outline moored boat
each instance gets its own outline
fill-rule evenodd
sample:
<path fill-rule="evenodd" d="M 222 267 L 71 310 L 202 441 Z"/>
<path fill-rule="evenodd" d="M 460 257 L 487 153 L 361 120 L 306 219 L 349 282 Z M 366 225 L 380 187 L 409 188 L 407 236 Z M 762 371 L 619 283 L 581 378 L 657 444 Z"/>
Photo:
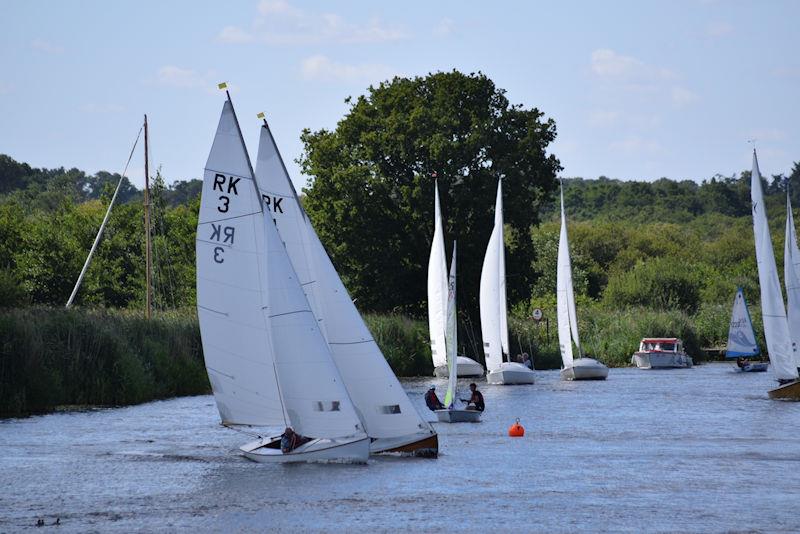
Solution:
<path fill-rule="evenodd" d="M 640 344 L 639 350 L 633 354 L 632 361 L 639 369 L 658 369 L 691 368 L 693 365 L 693 359 L 684 352 L 682 340 L 676 338 L 643 338 Z"/>

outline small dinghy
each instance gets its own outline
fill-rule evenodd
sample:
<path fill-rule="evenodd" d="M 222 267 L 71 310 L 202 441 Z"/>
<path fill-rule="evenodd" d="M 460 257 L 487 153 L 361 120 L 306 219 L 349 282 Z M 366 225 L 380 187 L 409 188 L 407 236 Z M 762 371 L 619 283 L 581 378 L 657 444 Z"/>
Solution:
<path fill-rule="evenodd" d="M 735 359 L 737 364 L 735 368 L 738 372 L 763 372 L 768 370 L 768 362 L 753 362 L 746 359 L 760 356 L 760 349 L 757 344 L 751 319 L 741 286 L 736 293 L 733 306 L 726 351 L 725 358 L 729 360 Z"/>

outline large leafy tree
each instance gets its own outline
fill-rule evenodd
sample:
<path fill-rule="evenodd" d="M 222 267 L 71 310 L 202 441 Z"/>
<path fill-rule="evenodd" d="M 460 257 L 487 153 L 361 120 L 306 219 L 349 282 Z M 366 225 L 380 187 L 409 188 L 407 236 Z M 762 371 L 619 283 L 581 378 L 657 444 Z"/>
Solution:
<path fill-rule="evenodd" d="M 527 238 L 530 226 L 537 223 L 540 206 L 551 199 L 560 165 L 558 159 L 545 151 L 556 135 L 555 123 L 536 109 L 512 104 L 487 76 L 454 71 L 413 78 L 397 78 L 368 89 L 367 94 L 348 101 L 350 109 L 334 130 L 303 131 L 302 171 L 313 178 L 303 202 L 320 236 L 351 293 L 363 309 L 422 312 L 426 299 L 426 270 L 433 228 L 434 200 L 434 176 L 438 176 L 448 253 L 452 251 L 452 240 L 458 240 L 458 272 L 461 303 L 474 310 L 484 252 L 492 227 L 497 180 L 503 179 L 508 296 L 511 301 L 527 297 L 532 281 L 532 243 Z"/>

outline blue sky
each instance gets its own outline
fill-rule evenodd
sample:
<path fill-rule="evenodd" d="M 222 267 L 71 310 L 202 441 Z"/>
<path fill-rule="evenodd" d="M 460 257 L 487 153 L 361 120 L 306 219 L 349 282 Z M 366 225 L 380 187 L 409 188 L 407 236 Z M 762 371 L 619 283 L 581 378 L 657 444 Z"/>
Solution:
<path fill-rule="evenodd" d="M 296 184 L 306 184 L 293 160 L 301 154 L 300 132 L 304 128 L 332 128 L 348 109 L 343 99 L 393 75 L 420 75 L 439 70 L 483 71 L 505 90 L 511 102 L 538 108 L 557 122 L 558 140 L 549 149 L 560 158 L 566 176 L 652 180 L 661 177 L 702 180 L 719 173 L 729 175 L 750 167 L 750 139 L 756 138 L 763 175 L 787 172 L 800 157 L 800 35 L 796 30 L 800 1 L 723 1 L 719 0 L 510 2 L 495 1 L 305 2 L 297 0 L 205 1 L 0 1 L 0 113 L 0 152 L 36 166 L 121 171 L 145 111 L 151 122 L 151 163 L 161 165 L 168 180 L 201 177 L 223 98 L 215 83 L 228 80 L 250 152 L 255 155 L 258 132 L 257 112 L 265 111 Z M 129 173 L 134 184 L 142 184 L 142 157 L 137 156 Z"/>

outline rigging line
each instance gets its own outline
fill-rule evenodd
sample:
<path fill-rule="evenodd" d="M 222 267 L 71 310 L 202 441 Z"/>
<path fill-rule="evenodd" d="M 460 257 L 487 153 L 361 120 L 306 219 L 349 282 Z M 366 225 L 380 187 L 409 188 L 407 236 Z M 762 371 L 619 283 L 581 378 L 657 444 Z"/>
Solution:
<path fill-rule="evenodd" d="M 124 168 L 123 172 L 119 180 L 101 225 L 73 290 L 67 302 L 65 307 L 69 308 L 72 304 L 90 264 L 92 257 L 96 250 L 109 217 L 115 200 L 117 196 L 123 181 L 126 177 L 127 171 L 137 145 L 142 133 L 144 126 L 142 125 L 137 135 Z"/>

